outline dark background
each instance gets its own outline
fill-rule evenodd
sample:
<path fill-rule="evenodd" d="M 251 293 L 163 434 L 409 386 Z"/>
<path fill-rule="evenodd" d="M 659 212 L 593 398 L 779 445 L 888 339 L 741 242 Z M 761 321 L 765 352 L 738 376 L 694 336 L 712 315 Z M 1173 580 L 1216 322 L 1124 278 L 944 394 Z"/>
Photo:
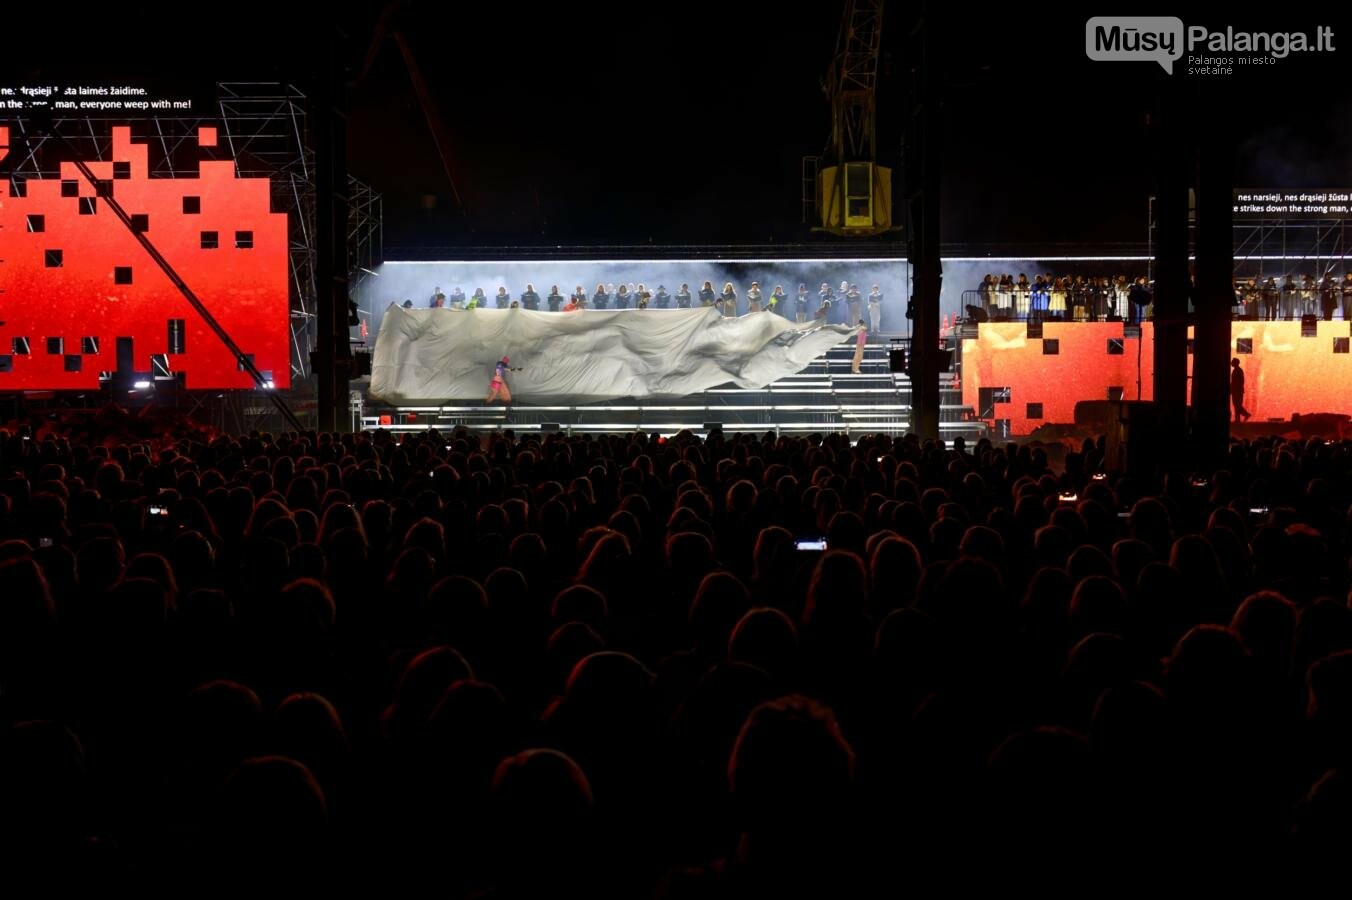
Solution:
<path fill-rule="evenodd" d="M 387 251 L 482 246 L 786 243 L 840 240 L 811 234 L 800 222 L 800 159 L 823 149 L 829 134 L 829 108 L 820 86 L 835 49 L 844 2 L 624 4 L 453 4 L 420 0 L 402 4 L 387 22 L 406 34 L 447 128 L 452 171 L 462 202 L 457 205 L 399 52 L 389 37 L 376 45 L 372 64 L 349 90 L 349 170 L 383 193 Z M 985 10 L 944 5 L 938 14 L 945 85 L 943 239 L 948 245 L 980 252 L 1030 244 L 1042 249 L 1143 244 L 1151 177 L 1146 115 L 1160 86 L 1197 92 L 1200 104 L 1226 104 L 1241 187 L 1345 187 L 1352 183 L 1352 103 L 1344 79 L 1352 64 L 1352 32 L 1343 13 L 1296 19 L 1276 14 L 1219 16 L 1169 9 L 1186 23 L 1251 30 L 1311 31 L 1319 23 L 1334 28 L 1336 53 L 1310 53 L 1232 76 L 1188 77 L 1181 59 L 1172 80 L 1154 63 L 1095 63 L 1084 56 L 1084 21 L 1098 9 Z M 303 83 L 333 58 L 356 80 L 384 5 L 356 3 L 340 10 L 287 10 L 245 1 L 210 10 L 146 3 L 48 28 L 34 26 L 32 43 L 12 41 L 6 83 L 53 78 L 142 83 L 164 92 L 191 92 L 209 106 L 214 81 L 287 79 Z M 897 165 L 905 116 L 906 22 L 913 6 L 894 1 L 885 18 L 878 102 L 881 163 Z"/>

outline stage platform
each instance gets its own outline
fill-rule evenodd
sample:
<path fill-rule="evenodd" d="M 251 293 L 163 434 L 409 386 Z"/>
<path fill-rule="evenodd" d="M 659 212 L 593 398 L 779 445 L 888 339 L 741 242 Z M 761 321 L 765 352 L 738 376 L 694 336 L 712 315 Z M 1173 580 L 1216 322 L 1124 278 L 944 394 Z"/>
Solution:
<path fill-rule="evenodd" d="M 480 429 L 511 429 L 521 432 L 559 430 L 568 433 L 609 433 L 639 430 L 671 435 L 684 429 L 703 434 L 715 423 L 726 433 L 775 431 L 781 433 L 841 432 L 903 434 L 911 428 L 910 382 L 906 375 L 889 371 L 888 342 L 867 344 L 860 374 L 850 373 L 854 347 L 844 344 L 832 348 L 799 373 L 781 378 L 760 390 L 724 386 L 677 399 L 568 405 L 533 405 L 526 396 L 509 406 L 454 403 L 399 406 L 363 405 L 359 422 L 362 430 L 382 429 L 399 432 L 451 429 L 462 426 Z M 949 440 L 960 435 L 972 440 L 986 434 L 986 427 L 975 419 L 975 410 L 962 402 L 960 386 L 953 372 L 941 376 L 941 434 Z"/>

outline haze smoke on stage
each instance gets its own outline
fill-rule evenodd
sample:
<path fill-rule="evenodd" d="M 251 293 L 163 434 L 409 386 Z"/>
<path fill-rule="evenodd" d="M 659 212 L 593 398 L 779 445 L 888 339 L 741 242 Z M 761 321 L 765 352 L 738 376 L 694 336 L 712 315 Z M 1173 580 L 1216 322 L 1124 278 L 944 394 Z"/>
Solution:
<path fill-rule="evenodd" d="M 864 299 L 876 283 L 884 295 L 882 322 L 884 331 L 905 332 L 906 297 L 909 293 L 909 269 L 904 259 L 758 260 L 677 260 L 563 260 L 387 262 L 380 267 L 380 279 L 373 282 L 369 302 L 373 334 L 377 331 L 385 308 L 411 299 L 414 308 L 426 308 L 437 286 L 448 298 L 458 285 L 468 299 L 480 287 L 491 306 L 498 287 L 504 285 L 514 301 L 530 282 L 541 297 L 541 309 L 547 309 L 546 297 L 555 283 L 565 298 L 580 284 L 590 299 L 597 285 L 642 284 L 654 295 L 661 285 L 672 295 L 671 308 L 676 308 L 675 295 L 683 282 L 689 285 L 693 305 L 698 305 L 698 292 L 707 279 L 718 293 L 728 281 L 737 289 L 740 310 L 746 310 L 746 293 L 752 281 L 759 282 L 764 304 L 775 287 L 782 285 L 788 306 L 777 311 L 791 319 L 798 285 L 805 282 L 811 299 L 810 310 L 816 310 L 818 289 L 823 281 L 837 291 L 842 280 L 857 285 Z"/>
<path fill-rule="evenodd" d="M 882 325 L 885 332 L 907 334 L 906 303 L 911 291 L 910 269 L 904 258 L 889 259 L 729 260 L 633 260 L 389 261 L 380 267 L 380 278 L 367 283 L 370 291 L 363 300 L 363 310 L 371 315 L 371 335 L 377 334 L 384 309 L 411 299 L 414 308 L 425 308 L 438 286 L 448 298 L 457 286 L 468 298 L 481 287 L 491 308 L 498 286 L 505 286 L 513 300 L 517 300 L 528 282 L 533 284 L 546 310 L 548 290 L 556 283 L 565 299 L 579 284 L 590 298 L 597 285 L 642 284 L 654 294 L 660 284 L 674 297 L 682 282 L 688 283 L 694 306 L 705 279 L 719 292 L 730 280 L 738 291 L 740 309 L 745 310 L 745 294 L 752 281 L 758 281 L 766 301 L 776 285 L 783 285 L 788 306 L 778 312 L 793 318 L 793 302 L 799 282 L 807 284 L 812 312 L 817 308 L 817 292 L 823 281 L 838 291 L 841 280 L 856 284 L 864 297 L 876 283 L 884 294 Z M 1146 259 L 1042 259 L 1028 258 L 944 259 L 940 316 L 962 316 L 965 292 L 977 290 L 986 274 L 1026 274 L 1032 283 L 1038 274 L 1135 277 L 1147 273 Z"/>

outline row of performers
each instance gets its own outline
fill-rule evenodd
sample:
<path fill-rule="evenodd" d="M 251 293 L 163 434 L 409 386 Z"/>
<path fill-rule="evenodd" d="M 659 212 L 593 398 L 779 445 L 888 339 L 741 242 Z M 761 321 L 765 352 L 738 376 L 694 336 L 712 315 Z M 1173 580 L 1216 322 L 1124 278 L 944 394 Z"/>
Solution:
<path fill-rule="evenodd" d="M 582 309 L 625 309 L 715 307 L 726 316 L 738 315 L 740 296 L 732 283 L 726 283 L 720 293 L 707 280 L 698 292 L 692 293 L 688 284 L 682 283 L 678 292 L 670 293 L 660 284 L 653 293 L 640 283 L 632 290 L 623 284 L 614 289 L 600 283 L 589 296 L 579 284 L 571 295 L 563 295 L 555 284 L 544 298 L 529 283 L 517 300 L 513 300 L 505 287 L 500 287 L 491 304 L 500 310 L 517 307 L 540 311 L 543 303 L 550 312 L 567 312 Z M 879 332 L 883 295 L 878 285 L 874 285 L 870 293 L 864 296 L 854 284 L 842 283 L 840 296 L 825 282 L 816 294 L 817 306 L 813 318 L 828 318 L 831 307 L 841 299 L 847 306 L 847 322 L 859 322 L 867 302 L 871 332 Z M 806 323 L 813 298 L 805 284 L 799 284 L 796 296 L 790 300 L 782 286 L 776 286 L 768 296 L 763 295 L 758 282 L 753 282 L 745 294 L 746 312 L 773 311 L 786 315 L 791 303 L 797 323 Z M 429 305 L 433 308 L 467 309 L 488 308 L 490 300 L 479 287 L 467 298 L 458 286 L 447 296 L 438 286 L 430 297 Z"/>
<path fill-rule="evenodd" d="M 1243 285 L 1235 288 L 1235 305 L 1243 308 L 1244 313 L 1251 317 L 1269 319 L 1288 319 L 1302 315 L 1321 315 L 1326 320 L 1331 320 L 1342 304 L 1343 318 L 1347 319 L 1352 308 L 1352 273 L 1347 273 L 1341 282 L 1328 273 L 1318 283 L 1312 275 L 1306 274 L 1298 282 L 1293 275 L 1287 275 L 1280 287 L 1273 276 L 1263 280 L 1251 278 Z"/>
<path fill-rule="evenodd" d="M 1125 276 L 1115 278 L 1086 276 L 1057 278 L 1039 275 L 1030 283 L 1024 274 L 1015 281 L 1009 275 L 995 276 L 987 275 L 977 291 L 983 306 L 990 312 L 1012 312 L 1019 315 L 1042 312 L 1075 314 L 1075 318 L 1099 318 L 1103 315 L 1124 312 L 1134 314 L 1152 301 L 1151 290 L 1144 275 L 1129 282 Z M 1322 314 L 1324 319 L 1332 319 L 1342 303 L 1345 319 L 1352 306 L 1352 272 L 1340 281 L 1329 273 L 1318 281 L 1311 275 L 1298 276 L 1288 275 L 1280 286 L 1275 276 L 1262 279 L 1249 278 L 1243 286 L 1236 283 L 1234 304 L 1249 316 L 1271 319 Z"/>

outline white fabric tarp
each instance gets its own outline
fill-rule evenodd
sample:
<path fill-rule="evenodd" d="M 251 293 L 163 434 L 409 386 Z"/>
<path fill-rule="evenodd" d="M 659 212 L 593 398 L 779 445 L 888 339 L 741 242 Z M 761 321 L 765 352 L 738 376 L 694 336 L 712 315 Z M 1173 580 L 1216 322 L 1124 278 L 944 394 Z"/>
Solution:
<path fill-rule="evenodd" d="M 370 395 L 389 403 L 485 399 L 496 361 L 506 355 L 521 371 L 508 374 L 508 384 L 517 403 L 585 402 L 626 398 L 681 397 L 726 384 L 755 389 L 801 370 L 832 346 L 852 338 L 854 329 L 841 325 L 799 325 L 768 311 L 726 319 L 714 308 L 663 310 L 587 310 L 567 313 L 539 312 L 522 309 L 492 310 L 409 309 L 393 305 L 385 312 L 373 355 Z"/>

